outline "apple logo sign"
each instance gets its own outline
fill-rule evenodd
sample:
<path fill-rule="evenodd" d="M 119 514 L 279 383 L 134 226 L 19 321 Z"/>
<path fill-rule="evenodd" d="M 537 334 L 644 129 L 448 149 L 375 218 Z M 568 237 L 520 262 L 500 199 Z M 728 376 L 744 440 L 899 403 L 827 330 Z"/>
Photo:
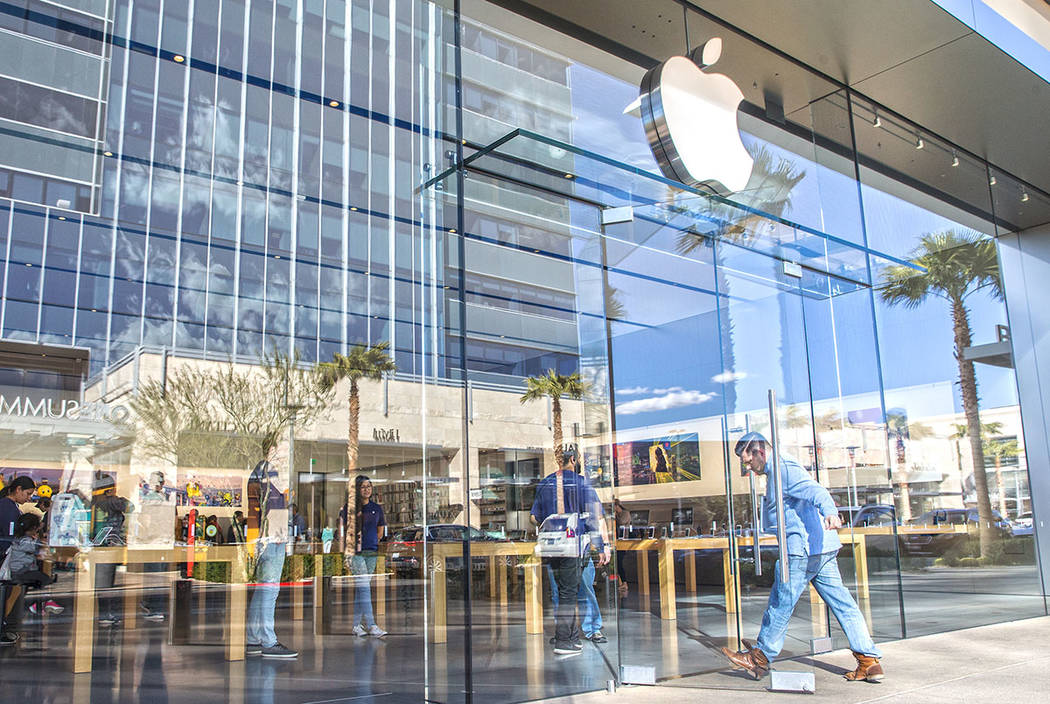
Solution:
<path fill-rule="evenodd" d="M 713 38 L 687 56 L 676 56 L 649 70 L 641 80 L 639 100 L 627 107 L 626 113 L 639 109 L 651 150 L 665 176 L 695 187 L 701 187 L 723 196 L 745 189 L 751 174 L 753 161 L 741 141 L 737 120 L 737 109 L 744 96 L 738 86 L 724 74 L 705 72 L 721 56 L 722 40 Z"/>

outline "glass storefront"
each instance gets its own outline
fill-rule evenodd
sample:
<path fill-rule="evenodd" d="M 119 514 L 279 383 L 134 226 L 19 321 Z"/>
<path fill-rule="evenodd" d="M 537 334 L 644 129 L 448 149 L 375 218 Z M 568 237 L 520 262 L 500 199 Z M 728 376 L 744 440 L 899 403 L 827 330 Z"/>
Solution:
<path fill-rule="evenodd" d="M 71 695 L 77 701 L 226 699 L 232 701 L 528 701 L 632 683 L 757 690 L 766 686 L 729 669 L 720 651 L 756 637 L 778 570 L 778 537 L 757 525 L 767 480 L 745 473 L 732 448 L 745 433 L 760 432 L 829 492 L 840 513 L 838 568 L 876 642 L 1048 613 L 1033 548 L 1032 503 L 995 236 L 1028 226 L 1050 208 L 1046 196 L 892 112 L 671 0 L 637 10 L 651 29 L 601 41 L 563 25 L 560 32 L 489 2 L 322 0 L 130 0 L 45 3 L 27 0 L 0 11 L 0 44 L 21 47 L 8 81 L 79 98 L 76 116 L 5 111 L 0 160 L 0 475 L 27 518 L 15 528 L 42 544 L 41 567 L 53 584 L 7 584 L 9 645 L 0 649 L 4 686 L 27 702 Z M 664 177 L 633 104 L 648 67 L 717 38 L 723 41 L 716 67 L 743 91 L 737 127 L 753 165 L 746 188 L 722 198 Z M 846 636 L 815 589 L 805 590 L 788 631 L 777 668 L 811 673 L 809 655 L 847 646 Z M 572 597 L 584 639 L 579 652 L 560 652 L 554 615 L 570 613 L 558 583 L 580 583 Z M 45 79 L 32 61 L 46 55 L 58 74 L 76 69 L 83 80 Z M 577 488 L 575 509 L 550 502 L 559 480 Z M 556 474 L 565 447 L 576 447 L 578 475 Z"/>

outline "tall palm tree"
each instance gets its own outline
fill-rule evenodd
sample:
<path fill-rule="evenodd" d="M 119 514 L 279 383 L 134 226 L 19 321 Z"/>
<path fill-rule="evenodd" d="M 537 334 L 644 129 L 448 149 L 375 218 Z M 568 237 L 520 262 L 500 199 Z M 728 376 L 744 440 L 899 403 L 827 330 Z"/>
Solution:
<path fill-rule="evenodd" d="M 348 399 L 347 465 L 348 474 L 346 510 L 346 523 L 344 531 L 344 554 L 349 557 L 356 552 L 356 500 L 354 476 L 358 466 L 359 446 L 359 416 L 360 412 L 359 381 L 364 380 L 381 380 L 384 374 L 396 370 L 396 365 L 388 353 L 389 343 L 385 341 L 371 346 L 357 344 L 352 346 L 346 355 L 335 354 L 332 361 L 319 364 L 327 387 L 333 387 L 343 379 L 349 380 Z"/>
<path fill-rule="evenodd" d="M 548 397 L 552 400 L 553 432 L 553 446 L 556 465 L 560 467 L 563 442 L 561 397 L 577 400 L 581 399 L 587 390 L 578 372 L 568 375 L 560 375 L 553 369 L 548 369 L 547 374 L 526 378 L 527 392 L 520 397 L 521 404 Z"/>
<path fill-rule="evenodd" d="M 1016 438 L 993 438 L 985 440 L 985 448 L 989 455 L 994 458 L 999 512 L 1004 519 L 1008 516 L 1002 469 L 1002 463 L 1004 459 L 1017 457 L 1020 451 L 1018 442 Z"/>
<path fill-rule="evenodd" d="M 909 262 L 922 268 L 920 272 L 906 265 L 893 265 L 883 271 L 880 297 L 888 304 L 915 309 L 931 296 L 941 298 L 948 302 L 952 315 L 954 339 L 954 354 L 958 364 L 960 388 L 973 464 L 979 515 L 981 555 L 985 556 L 996 536 L 992 528 L 993 520 L 984 461 L 977 383 L 973 361 L 963 358 L 963 351 L 971 345 L 972 339 L 967 298 L 980 291 L 986 291 L 998 299 L 1002 298 L 1001 281 L 994 241 L 970 233 L 961 234 L 951 230 L 923 235 Z"/>

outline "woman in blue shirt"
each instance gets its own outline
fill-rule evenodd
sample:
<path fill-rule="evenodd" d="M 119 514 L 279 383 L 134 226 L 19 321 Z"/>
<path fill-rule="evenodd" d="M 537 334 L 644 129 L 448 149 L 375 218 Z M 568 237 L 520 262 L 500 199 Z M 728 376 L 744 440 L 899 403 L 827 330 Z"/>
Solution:
<path fill-rule="evenodd" d="M 385 535 L 386 527 L 385 515 L 381 506 L 372 500 L 373 487 L 369 477 L 360 474 L 355 480 L 356 536 L 347 536 L 347 539 L 356 539 L 356 549 L 350 565 L 351 572 L 355 577 L 355 619 L 357 623 L 353 630 L 354 635 L 381 637 L 387 634 L 374 621 L 371 596 L 371 575 L 374 574 L 377 561 L 379 542 Z"/>

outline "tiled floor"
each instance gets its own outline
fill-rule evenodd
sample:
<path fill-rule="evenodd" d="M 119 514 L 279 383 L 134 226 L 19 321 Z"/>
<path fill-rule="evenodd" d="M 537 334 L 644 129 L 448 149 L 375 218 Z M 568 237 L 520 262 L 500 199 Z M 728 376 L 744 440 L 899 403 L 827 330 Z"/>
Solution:
<path fill-rule="evenodd" d="M 169 645 L 168 624 L 139 622 L 133 627 L 97 628 L 93 673 L 71 675 L 70 611 L 54 618 L 26 620 L 23 642 L 0 651 L 2 702 L 63 702 L 199 704 L 222 701 L 250 704 L 336 704 L 340 702 L 464 702 L 467 665 L 464 656 L 467 648 L 461 590 L 450 590 L 448 644 L 428 643 L 423 630 L 423 605 L 418 593 L 391 597 L 384 625 L 391 633 L 382 640 L 350 636 L 350 590 L 333 592 L 333 635 L 313 636 L 307 590 L 304 620 L 292 619 L 290 589 L 283 589 L 277 612 L 277 634 L 285 644 L 301 650 L 300 658 L 286 661 L 252 658 L 238 662 L 225 662 L 221 628 L 225 599 L 221 589 L 213 588 L 202 613 L 192 614 L 192 645 Z M 546 635 L 526 635 L 522 595 L 511 592 L 509 607 L 498 607 L 481 589 L 471 613 L 470 666 L 475 699 L 490 704 L 532 700 L 606 688 L 621 664 L 648 668 L 664 683 L 748 689 L 755 685 L 727 672 L 717 650 L 737 636 L 736 620 L 724 611 L 720 586 L 708 586 L 695 596 L 679 590 L 677 621 L 660 620 L 656 584 L 648 601 L 633 592 L 618 613 L 611 595 L 599 589 L 608 644 L 586 644 L 583 655 L 566 658 L 553 657 L 547 640 L 553 629 L 548 619 Z M 911 572 L 904 576 L 906 619 L 913 629 L 944 630 L 946 624 L 969 625 L 1042 614 L 1045 608 L 1031 581 L 1031 568 Z M 876 632 L 886 638 L 900 638 L 900 610 L 895 573 L 873 574 L 869 613 Z M 804 600 L 798 607 L 786 647 L 787 655 L 807 655 L 813 635 L 810 605 Z M 743 601 L 743 637 L 756 635 L 767 593 L 755 588 Z"/>

